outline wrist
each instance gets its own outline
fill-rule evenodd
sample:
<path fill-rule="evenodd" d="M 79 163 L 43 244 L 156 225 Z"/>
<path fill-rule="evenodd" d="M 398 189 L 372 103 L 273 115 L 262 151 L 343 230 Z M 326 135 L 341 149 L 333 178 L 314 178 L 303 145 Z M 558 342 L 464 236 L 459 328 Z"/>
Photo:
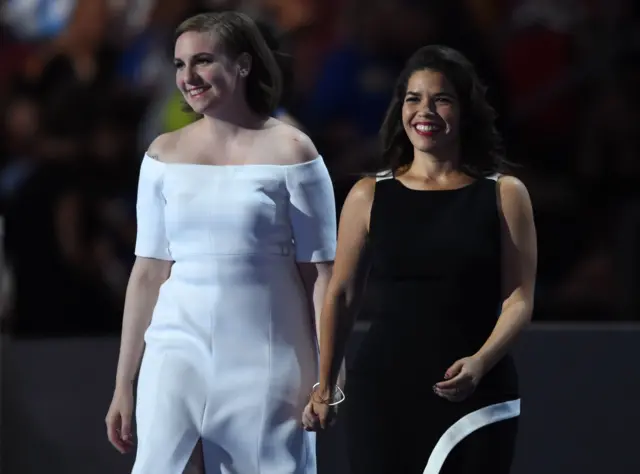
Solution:
<path fill-rule="evenodd" d="M 481 375 L 483 376 L 487 373 L 491 365 L 490 358 L 487 353 L 482 352 L 478 352 L 471 357 L 477 362 L 477 363 L 480 368 Z"/>
<path fill-rule="evenodd" d="M 316 383 L 312 389 L 312 393 L 315 399 L 320 400 L 326 400 L 330 399 L 333 391 L 328 384 L 324 383 Z"/>
<path fill-rule="evenodd" d="M 133 390 L 135 380 L 124 379 L 122 380 L 116 380 L 115 391 L 117 392 Z"/>
<path fill-rule="evenodd" d="M 329 405 L 330 406 L 334 406 L 340 404 L 345 398 L 344 392 L 337 386 L 330 388 L 327 386 L 322 387 L 320 383 L 316 383 L 313 388 L 311 395 L 311 400 L 316 403 Z"/>

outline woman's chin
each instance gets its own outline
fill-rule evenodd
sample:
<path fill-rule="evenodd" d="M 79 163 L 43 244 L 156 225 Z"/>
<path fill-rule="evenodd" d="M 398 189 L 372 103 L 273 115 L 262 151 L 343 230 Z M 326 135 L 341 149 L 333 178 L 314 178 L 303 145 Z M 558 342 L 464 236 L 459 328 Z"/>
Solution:
<path fill-rule="evenodd" d="M 208 112 L 209 113 L 214 112 L 218 108 L 220 101 L 215 97 L 211 97 L 209 94 L 209 97 L 204 96 L 200 98 L 187 98 L 186 102 L 193 111 L 197 114 L 203 115 Z"/>
<path fill-rule="evenodd" d="M 442 152 L 446 150 L 453 145 L 452 144 L 451 141 L 446 139 L 446 137 L 421 137 L 418 139 L 413 139 L 411 140 L 413 147 L 423 153 L 433 153 L 438 151 Z"/>
<path fill-rule="evenodd" d="M 197 114 L 202 115 L 210 108 L 207 104 L 199 103 L 195 103 L 192 101 L 188 101 L 187 103 L 193 112 Z"/>

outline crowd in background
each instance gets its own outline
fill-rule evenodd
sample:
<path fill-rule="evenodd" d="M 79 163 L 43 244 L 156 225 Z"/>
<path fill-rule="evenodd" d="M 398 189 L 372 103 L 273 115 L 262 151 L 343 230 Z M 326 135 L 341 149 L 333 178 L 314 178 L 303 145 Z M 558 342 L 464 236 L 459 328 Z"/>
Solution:
<path fill-rule="evenodd" d="M 378 153 L 378 132 L 397 75 L 408 56 L 419 47 L 433 42 L 460 49 L 477 67 L 499 116 L 499 125 L 514 172 L 529 188 L 535 212 L 540 247 L 535 319 L 539 321 L 640 320 L 640 88 L 640 8 L 634 0 L 242 0 L 235 1 L 159 0 L 7 0 L 0 12 L 0 101 L 3 121 L 0 130 L 0 211 L 4 243 L 0 280 L 0 309 L 5 329 L 24 335 L 106 334 L 119 332 L 122 307 L 136 234 L 135 205 L 138 170 L 143 152 L 156 135 L 188 124 L 196 118 L 181 110 L 181 95 L 175 88 L 172 58 L 173 30 L 182 19 L 201 11 L 235 8 L 275 27 L 283 51 L 293 55 L 293 76 L 282 103 L 281 116 L 310 134 L 323 155 L 334 178 L 338 208 L 356 178 L 354 172 Z"/>

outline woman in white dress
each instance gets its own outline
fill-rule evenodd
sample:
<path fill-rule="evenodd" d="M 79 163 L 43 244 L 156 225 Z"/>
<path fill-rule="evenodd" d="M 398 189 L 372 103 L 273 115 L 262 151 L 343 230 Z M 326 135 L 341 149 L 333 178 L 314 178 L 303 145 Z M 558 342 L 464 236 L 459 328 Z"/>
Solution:
<path fill-rule="evenodd" d="M 336 221 L 333 190 L 327 169 L 311 141 L 302 132 L 271 117 L 277 105 L 282 82 L 277 63 L 252 20 L 237 12 L 201 14 L 184 22 L 177 30 L 175 48 L 176 81 L 189 106 L 204 117 L 181 130 L 157 137 L 143 158 L 139 179 L 136 257 L 127 292 L 115 392 L 106 420 L 109 440 L 121 453 L 134 449 L 131 421 L 133 406 L 133 382 L 140 363 L 136 405 L 137 451 L 133 474 L 181 474 L 197 444 L 201 440 L 205 473 L 276 474 L 316 474 L 315 438 L 300 425 L 300 415 L 317 376 L 317 346 L 313 321 L 328 282 L 335 251 Z"/>

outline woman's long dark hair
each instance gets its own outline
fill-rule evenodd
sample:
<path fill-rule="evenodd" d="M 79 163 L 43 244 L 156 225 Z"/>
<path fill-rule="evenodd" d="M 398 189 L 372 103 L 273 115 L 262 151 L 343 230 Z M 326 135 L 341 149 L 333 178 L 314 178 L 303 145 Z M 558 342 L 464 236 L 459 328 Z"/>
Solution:
<path fill-rule="evenodd" d="M 402 118 L 402 108 L 409 80 L 413 73 L 426 69 L 438 71 L 444 75 L 454 87 L 461 105 L 460 160 L 459 167 L 462 172 L 477 178 L 505 171 L 508 164 L 505 159 L 501 136 L 495 126 L 496 112 L 486 99 L 486 88 L 476 73 L 472 64 L 459 52 L 449 47 L 433 45 L 421 48 L 411 56 L 396 83 L 393 96 L 380 131 L 382 146 L 382 153 L 379 161 L 371 171 L 375 172 L 390 171 L 395 173 L 411 164 L 413 160 L 413 147 L 404 129 Z"/>

